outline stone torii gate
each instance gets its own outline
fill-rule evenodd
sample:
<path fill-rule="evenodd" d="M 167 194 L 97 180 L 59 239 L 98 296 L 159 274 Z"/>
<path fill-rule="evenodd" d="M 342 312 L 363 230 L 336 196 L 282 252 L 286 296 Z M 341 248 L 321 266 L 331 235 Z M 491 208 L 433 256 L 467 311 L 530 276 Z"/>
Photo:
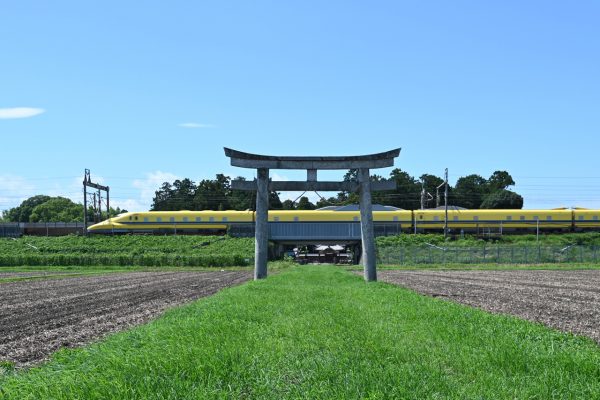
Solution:
<path fill-rule="evenodd" d="M 231 188 L 235 190 L 256 191 L 255 246 L 255 263 L 254 280 L 267 278 L 268 237 L 268 200 L 270 191 L 359 191 L 360 197 L 361 232 L 364 275 L 366 281 L 377 281 L 371 191 L 386 190 L 392 190 L 396 188 L 396 181 L 384 181 L 378 182 L 370 180 L 370 169 L 389 167 L 394 165 L 394 158 L 399 157 L 400 148 L 378 154 L 355 156 L 328 156 L 322 157 L 314 156 L 310 157 L 298 156 L 269 156 L 252 154 L 225 148 L 225 156 L 230 157 L 231 165 L 244 168 L 252 168 L 257 170 L 257 179 L 253 181 L 233 180 Z M 317 181 L 317 172 L 319 170 L 339 170 L 358 169 L 358 182 Z M 269 181 L 269 169 L 302 169 L 307 170 L 307 181 Z"/>

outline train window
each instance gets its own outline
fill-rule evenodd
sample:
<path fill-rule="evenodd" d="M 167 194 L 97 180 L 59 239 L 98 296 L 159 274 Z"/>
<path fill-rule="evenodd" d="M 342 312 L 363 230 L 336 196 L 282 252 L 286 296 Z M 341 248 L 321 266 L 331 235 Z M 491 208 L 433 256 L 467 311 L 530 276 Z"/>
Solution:
<path fill-rule="evenodd" d="M 479 219 L 479 217 L 478 216 L 474 216 L 473 219 L 474 221 L 478 221 Z"/>
<path fill-rule="evenodd" d="M 274 219 L 275 222 L 279 222 L 279 217 L 277 216 L 275 216 Z"/>
<path fill-rule="evenodd" d="M 552 216 L 548 216 L 545 218 L 549 221 L 553 220 L 552 219 Z"/>
<path fill-rule="evenodd" d="M 584 220 L 584 216 L 579 216 L 579 220 L 582 221 Z"/>
<path fill-rule="evenodd" d="M 132 217 L 130 215 L 129 218 L 130 222 L 132 219 Z"/>
<path fill-rule="evenodd" d="M 296 216 L 294 216 L 293 219 L 295 222 L 299 221 L 299 218 Z"/>
<path fill-rule="evenodd" d="M 149 222 L 149 219 L 146 217 L 144 217 L 143 221 L 145 222 Z"/>
<path fill-rule="evenodd" d="M 196 222 L 201 222 L 201 217 L 196 217 Z"/>
<path fill-rule="evenodd" d="M 209 221 L 212 222 L 214 222 L 214 217 L 209 217 Z"/>
<path fill-rule="evenodd" d="M 459 219 L 459 217 L 458 216 L 454 216 L 453 219 L 454 221 L 458 221 Z"/>
<path fill-rule="evenodd" d="M 539 221 L 539 217 L 538 216 L 534 216 L 533 219 L 537 221 L 538 219 Z"/>
<path fill-rule="evenodd" d="M 393 219 L 393 221 L 397 222 L 398 220 L 398 216 L 394 216 Z"/>
<path fill-rule="evenodd" d="M 439 216 L 434 216 L 433 220 L 434 218 L 434 221 L 439 221 Z"/>
<path fill-rule="evenodd" d="M 599 218 L 598 216 L 593 216 L 593 220 L 597 221 Z"/>
<path fill-rule="evenodd" d="M 423 219 L 423 215 L 420 215 L 419 218 L 421 221 Z"/>
<path fill-rule="evenodd" d="M 354 216 L 353 219 L 353 221 L 357 221 L 360 219 L 356 216 Z"/>
<path fill-rule="evenodd" d="M 507 221 L 511 221 L 512 220 L 512 216 L 507 216 L 506 219 Z"/>
<path fill-rule="evenodd" d="M 183 217 L 183 222 L 188 222 L 188 217 Z"/>
<path fill-rule="evenodd" d="M 137 221 L 138 220 L 138 216 L 135 216 L 134 219 L 135 220 Z"/>
<path fill-rule="evenodd" d="M 228 220 L 228 218 L 226 217 L 222 217 L 222 221 L 225 222 L 229 221 Z"/>
<path fill-rule="evenodd" d="M 175 217 L 170 217 L 170 222 L 175 222 Z"/>
<path fill-rule="evenodd" d="M 162 217 L 157 217 L 156 220 L 156 222 L 162 222 Z"/>
<path fill-rule="evenodd" d="M 523 221 L 525 220 L 525 216 L 520 216 L 520 220 Z"/>

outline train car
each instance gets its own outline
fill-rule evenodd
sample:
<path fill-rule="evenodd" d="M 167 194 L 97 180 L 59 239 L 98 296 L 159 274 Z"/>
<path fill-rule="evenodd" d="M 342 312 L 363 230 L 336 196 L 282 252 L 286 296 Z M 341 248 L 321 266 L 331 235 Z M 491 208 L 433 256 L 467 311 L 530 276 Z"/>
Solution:
<path fill-rule="evenodd" d="M 153 212 L 126 213 L 89 227 L 87 232 L 105 234 L 134 233 L 162 234 L 177 233 L 204 234 L 223 234 L 227 232 L 233 236 L 254 236 L 254 211 L 161 211 Z M 360 233 L 360 211 L 296 210 L 270 210 L 268 216 L 268 220 L 273 232 L 289 232 L 292 228 L 299 232 L 297 236 L 301 236 L 303 232 L 319 230 L 329 231 L 333 237 L 343 236 L 349 230 Z M 375 232 L 376 236 L 397 234 L 411 229 L 412 223 L 412 211 L 375 211 L 373 215 Z"/>
<path fill-rule="evenodd" d="M 88 233 L 133 233 L 174 234 L 182 233 L 197 234 L 223 234 L 228 233 L 233 236 L 254 236 L 255 212 L 248 211 L 169 211 L 126 213 L 89 227 Z M 478 233 L 486 230 L 500 233 L 542 231 L 552 232 L 569 231 L 600 230 L 600 210 L 577 209 L 531 210 L 459 210 L 453 209 L 448 211 L 448 228 L 455 232 Z M 268 216 L 271 234 L 298 237 L 321 231 L 328 237 L 356 236 L 360 229 L 360 211 L 312 210 L 270 210 Z M 444 230 L 445 211 L 440 209 L 407 211 L 403 210 L 373 212 L 375 236 L 391 235 L 410 232 L 440 232 Z"/>
<path fill-rule="evenodd" d="M 360 211 L 340 211 L 318 210 L 271 210 L 269 213 L 269 222 L 360 222 Z M 398 223 L 408 228 L 411 225 L 412 215 L 411 211 L 400 210 L 398 211 L 373 211 L 373 220 L 376 224 L 378 222 L 385 223 Z"/>
<path fill-rule="evenodd" d="M 361 238 L 360 211 L 306 210 L 292 210 L 288 211 L 269 211 L 270 236 L 276 240 L 301 240 L 305 238 L 320 238 L 324 240 L 356 240 Z M 410 231 L 412 212 L 401 210 L 397 211 L 373 211 L 373 223 L 375 236 L 384 236 L 395 235 Z"/>
<path fill-rule="evenodd" d="M 247 224 L 252 225 L 254 221 L 254 213 L 250 211 L 154 211 L 152 212 L 133 212 L 125 213 L 88 227 L 88 232 L 93 233 L 113 234 L 124 233 L 146 233 L 169 234 L 187 233 L 194 234 L 224 234 L 230 224 Z"/>
<path fill-rule="evenodd" d="M 504 232 L 533 230 L 564 231 L 571 229 L 572 225 L 572 212 L 566 209 L 556 210 L 482 210 L 448 210 L 448 229 L 469 232 L 476 232 L 493 229 L 500 233 Z M 434 209 L 436 210 L 414 210 L 413 215 L 413 230 L 417 232 L 430 231 L 440 231 L 444 229 L 445 215 L 445 210 Z"/>
<path fill-rule="evenodd" d="M 578 231 L 589 230 L 600 230 L 600 210 L 596 210 L 581 208 L 577 208 L 572 211 L 573 213 L 573 226 L 574 230 Z"/>

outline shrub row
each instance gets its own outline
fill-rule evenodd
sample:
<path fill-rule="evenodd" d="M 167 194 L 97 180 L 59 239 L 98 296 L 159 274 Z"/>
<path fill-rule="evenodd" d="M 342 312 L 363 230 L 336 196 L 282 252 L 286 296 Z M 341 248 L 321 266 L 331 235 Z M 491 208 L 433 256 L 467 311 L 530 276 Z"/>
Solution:
<path fill-rule="evenodd" d="M 253 260 L 242 255 L 235 254 L 231 255 L 201 255 L 143 254 L 139 255 L 131 254 L 28 254 L 17 255 L 13 254 L 8 255 L 4 254 L 0 254 L 0 266 L 141 266 L 156 267 L 163 266 L 186 267 L 214 267 L 237 266 L 246 266 L 251 264 Z"/>

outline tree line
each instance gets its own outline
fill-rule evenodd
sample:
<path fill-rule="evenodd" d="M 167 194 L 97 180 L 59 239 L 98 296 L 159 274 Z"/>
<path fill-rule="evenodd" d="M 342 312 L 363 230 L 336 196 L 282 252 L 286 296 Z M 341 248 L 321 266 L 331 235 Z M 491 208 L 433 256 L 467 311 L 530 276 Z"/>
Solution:
<path fill-rule="evenodd" d="M 45 195 L 37 195 L 24 200 L 19 206 L 3 211 L 0 220 L 6 222 L 81 222 L 84 218 L 84 206 L 69 199 L 59 196 L 53 197 Z M 106 211 L 103 211 L 101 216 L 91 205 L 88 209 L 88 222 L 98 222 L 108 217 Z M 111 217 L 127 211 L 117 207 L 116 209 L 111 207 Z"/>
<path fill-rule="evenodd" d="M 197 184 L 188 178 L 171 182 L 164 182 L 155 194 L 151 208 L 152 211 L 197 210 L 251 210 L 255 208 L 255 192 L 232 190 L 231 185 L 231 178 L 222 174 L 217 174 L 215 179 L 204 179 Z M 449 186 L 449 205 L 473 209 L 520 209 L 523 205 L 523 197 L 508 189 L 516 183 L 507 171 L 496 171 L 488 179 L 476 174 L 460 177 L 454 186 Z M 409 210 L 421 209 L 421 196 L 424 189 L 425 208 L 435 207 L 439 197 L 439 204 L 444 204 L 443 197 L 444 189 L 436 189 L 445 182 L 443 178 L 430 174 L 424 174 L 418 179 L 397 168 L 392 170 L 388 179 L 396 182 L 397 188 L 391 191 L 372 192 L 373 202 Z M 320 199 L 313 204 L 306 196 L 301 196 L 297 201 L 287 200 L 281 201 L 278 192 L 269 192 L 269 209 L 290 209 L 308 210 L 333 205 L 342 205 L 358 203 L 358 193 L 340 192 L 335 196 Z M 344 177 L 344 181 L 357 181 L 356 170 L 349 170 Z M 372 179 L 380 181 L 387 179 L 375 174 Z M 242 176 L 235 179 L 245 180 Z"/>
<path fill-rule="evenodd" d="M 231 190 L 231 178 L 222 174 L 217 174 L 215 179 L 205 179 L 197 183 L 189 179 L 176 180 L 172 183 L 164 182 L 154 194 L 151 211 L 200 210 L 253 210 L 255 206 L 255 192 Z M 516 183 L 507 171 L 496 171 L 488 179 L 476 174 L 460 177 L 454 186 L 449 186 L 449 205 L 473 209 L 520 209 L 523 205 L 523 197 L 508 189 Z M 372 192 L 373 203 L 388 205 L 409 210 L 419 209 L 421 205 L 421 194 L 425 190 L 425 208 L 435 207 L 439 196 L 439 204 L 443 205 L 443 188 L 436 190 L 445 181 L 440 177 L 429 174 L 421 175 L 418 179 L 397 168 L 392 170 L 388 179 L 396 181 L 397 187 L 394 191 Z M 3 211 L 1 221 L 8 222 L 74 222 L 83 221 L 83 205 L 66 198 L 37 195 L 23 201 L 19 206 Z M 340 192 L 335 196 L 322 197 L 315 203 L 311 202 L 307 196 L 302 196 L 295 201 L 289 200 L 281 201 L 279 193 L 269 192 L 269 208 L 277 210 L 309 210 L 327 206 L 353 204 L 358 203 L 358 193 Z M 88 207 L 88 222 L 96 222 L 108 218 L 105 210 L 100 217 L 94 207 Z M 356 170 L 349 170 L 344 177 L 344 181 L 357 181 Z M 111 216 L 128 211 L 111 207 Z M 372 179 L 380 181 L 387 179 L 375 174 Z"/>

